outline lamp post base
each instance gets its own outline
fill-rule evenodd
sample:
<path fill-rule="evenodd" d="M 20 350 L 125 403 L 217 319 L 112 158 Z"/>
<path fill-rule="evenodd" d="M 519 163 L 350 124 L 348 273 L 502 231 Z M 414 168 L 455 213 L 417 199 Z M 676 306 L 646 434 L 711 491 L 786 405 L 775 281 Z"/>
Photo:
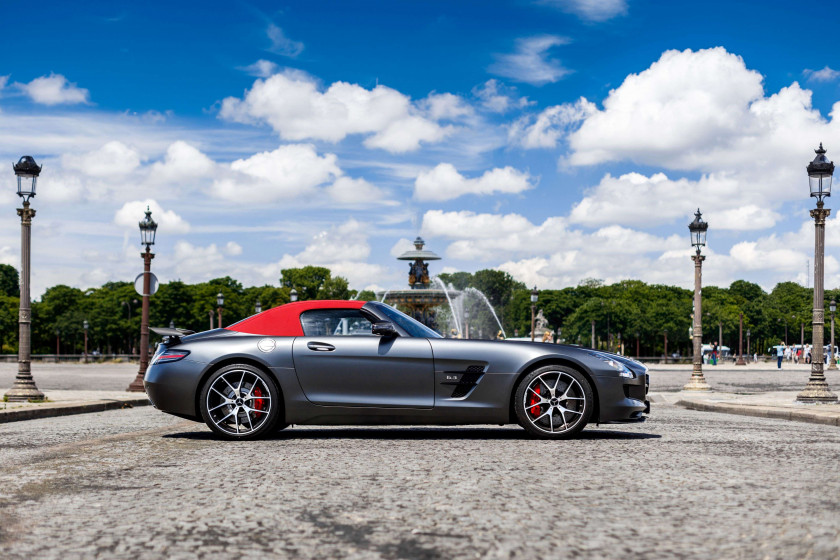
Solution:
<path fill-rule="evenodd" d="M 687 391 L 708 391 L 712 390 L 702 375 L 699 377 L 692 376 L 688 383 L 683 386 L 682 390 Z"/>
<path fill-rule="evenodd" d="M 743 355 L 740 355 L 737 360 L 735 364 L 737 366 L 745 366 L 747 365 Z"/>
<path fill-rule="evenodd" d="M 831 392 L 825 380 L 818 380 L 810 379 L 804 390 L 797 395 L 796 401 L 804 403 L 838 403 L 838 396 Z"/>
<path fill-rule="evenodd" d="M 144 383 L 143 384 L 144 375 L 139 373 L 138 373 L 136 377 L 132 382 L 127 389 L 128 392 L 145 392 Z"/>
<path fill-rule="evenodd" d="M 33 379 L 16 379 L 10 390 L 5 393 L 4 398 L 9 402 L 26 402 L 30 400 L 44 400 L 45 396 L 37 387 Z"/>

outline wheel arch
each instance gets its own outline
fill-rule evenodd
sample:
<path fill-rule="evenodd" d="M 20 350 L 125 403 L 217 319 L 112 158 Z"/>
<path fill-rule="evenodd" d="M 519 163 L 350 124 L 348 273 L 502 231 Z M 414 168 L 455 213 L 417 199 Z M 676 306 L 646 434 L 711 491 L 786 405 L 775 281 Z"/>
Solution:
<path fill-rule="evenodd" d="M 286 410 L 285 399 L 281 385 L 273 371 L 262 362 L 253 358 L 246 356 L 228 356 L 208 366 L 201 376 L 197 385 L 194 405 L 198 417 L 201 417 L 200 401 L 202 389 L 209 377 L 219 370 L 230 365 L 239 364 L 249 365 L 258 369 L 267 374 L 274 383 L 278 391 L 283 409 L 282 410 L 282 421 L 285 422 Z"/>
<path fill-rule="evenodd" d="M 582 374 L 588 381 L 593 392 L 594 401 L 594 405 L 592 417 L 597 424 L 600 418 L 600 401 L 597 387 L 592 374 L 588 369 L 576 361 L 558 356 L 552 356 L 535 360 L 527 365 L 517 377 L 512 388 L 509 399 L 509 421 L 516 424 L 515 399 L 515 394 L 520 384 L 526 376 L 537 369 L 547 366 L 556 365 L 568 367 Z"/>

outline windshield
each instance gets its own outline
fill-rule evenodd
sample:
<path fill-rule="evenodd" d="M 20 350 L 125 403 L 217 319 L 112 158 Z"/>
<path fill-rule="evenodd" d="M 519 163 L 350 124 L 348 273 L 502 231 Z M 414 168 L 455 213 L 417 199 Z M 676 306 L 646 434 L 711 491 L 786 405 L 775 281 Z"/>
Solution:
<path fill-rule="evenodd" d="M 375 306 L 376 309 L 405 331 L 412 337 L 419 338 L 443 338 L 440 334 L 396 309 L 388 305 L 378 302 L 369 302 L 368 305 Z"/>

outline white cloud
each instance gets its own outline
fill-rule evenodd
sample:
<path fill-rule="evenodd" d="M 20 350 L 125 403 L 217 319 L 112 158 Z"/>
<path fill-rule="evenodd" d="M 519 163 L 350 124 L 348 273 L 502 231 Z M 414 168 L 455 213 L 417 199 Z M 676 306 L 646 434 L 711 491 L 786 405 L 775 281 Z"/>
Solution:
<path fill-rule="evenodd" d="M 698 168 L 698 151 L 703 162 L 714 163 L 712 156 L 732 148 L 730 141 L 763 132 L 751 113 L 751 105 L 763 97 L 762 78 L 759 73 L 747 69 L 742 58 L 718 48 L 696 51 L 667 51 L 646 70 L 638 74 L 630 74 L 619 87 L 611 92 L 603 103 L 604 109 L 589 116 L 578 130 L 569 136 L 573 152 L 570 162 L 583 165 L 619 160 L 629 160 L 674 168 Z"/>
<path fill-rule="evenodd" d="M 215 162 L 189 143 L 180 140 L 173 143 L 168 147 L 163 161 L 156 162 L 152 166 L 151 173 L 155 179 L 163 181 L 180 181 L 212 175 L 216 166 Z"/>
<path fill-rule="evenodd" d="M 96 150 L 87 153 L 76 155 L 69 154 L 62 157 L 62 163 L 65 168 L 78 171 L 88 176 L 101 178 L 127 175 L 139 167 L 143 158 L 137 150 L 118 141 L 110 141 Z"/>
<path fill-rule="evenodd" d="M 241 246 L 237 242 L 229 241 L 225 246 L 224 252 L 228 255 L 233 256 L 237 256 L 242 254 L 243 250 Z"/>
<path fill-rule="evenodd" d="M 778 210 L 786 201 L 801 200 L 806 185 L 803 168 L 820 140 L 830 148 L 840 145 L 840 127 L 836 118 L 840 104 L 835 104 L 827 121 L 811 104 L 811 92 L 795 83 L 765 97 L 760 73 L 748 69 L 741 58 L 719 47 L 697 51 L 667 51 L 645 71 L 631 75 L 603 101 L 603 109 L 590 114 L 567 138 L 573 152 L 560 163 L 591 165 L 617 161 L 628 161 L 667 169 L 700 172 L 699 180 L 629 181 L 607 177 L 578 204 L 571 217 L 577 222 L 593 224 L 605 206 L 613 209 L 600 215 L 620 214 L 620 205 L 637 221 L 645 201 L 661 211 L 650 216 L 654 223 L 663 223 L 678 213 L 690 217 L 689 211 L 698 206 L 705 212 L 711 201 L 724 201 L 730 212 L 713 216 L 721 226 L 740 230 L 772 227 L 780 217 Z M 737 209 L 750 212 L 738 218 Z M 674 203 L 666 209 L 661 200 Z"/>
<path fill-rule="evenodd" d="M 370 183 L 362 178 L 352 178 L 344 176 L 335 180 L 335 182 L 326 189 L 331 198 L 336 202 L 348 205 L 387 204 L 393 204 L 394 202 L 387 199 L 386 193 L 381 189 Z"/>
<path fill-rule="evenodd" d="M 496 113 L 504 113 L 510 110 L 524 108 L 535 103 L 530 101 L 525 97 L 517 97 L 516 88 L 506 86 L 495 79 L 491 79 L 482 84 L 472 89 L 472 94 L 479 100 L 481 105 L 485 110 Z"/>
<path fill-rule="evenodd" d="M 369 90 L 355 84 L 336 82 L 322 92 L 313 78 L 299 71 L 286 71 L 263 80 L 257 80 L 241 99 L 230 97 L 223 100 L 219 116 L 224 119 L 244 123 L 267 123 L 285 140 L 313 139 L 337 142 L 352 134 L 374 134 L 366 139 L 365 145 L 397 153 L 416 150 L 422 142 L 436 142 L 448 135 L 452 130 L 422 116 L 422 110 L 411 103 L 410 98 L 393 89 L 380 85 Z"/>
<path fill-rule="evenodd" d="M 436 201 L 449 200 L 467 194 L 487 195 L 497 193 L 519 193 L 533 187 L 532 178 L 529 173 L 520 171 L 512 167 L 496 168 L 486 171 L 482 176 L 470 179 L 460 174 L 452 164 L 442 162 L 432 169 L 419 174 L 415 182 L 415 199 L 427 201 Z"/>
<path fill-rule="evenodd" d="M 280 67 L 275 63 L 264 59 L 261 59 L 248 66 L 241 69 L 250 75 L 261 78 L 266 78 L 278 72 Z"/>
<path fill-rule="evenodd" d="M 569 222 L 590 226 L 614 224 L 642 227 L 648 227 L 677 222 L 684 219 L 688 223 L 694 210 L 698 207 L 703 211 L 706 220 L 714 224 L 714 228 L 740 231 L 765 229 L 774 226 L 782 216 L 766 207 L 755 205 L 752 195 L 740 193 L 734 180 L 724 175 L 705 175 L 695 182 L 684 178 L 672 180 L 663 173 L 655 173 L 649 177 L 635 172 L 615 177 L 607 173 L 598 185 L 587 191 L 583 199 L 574 205 L 569 216 Z M 726 205 L 708 204 L 717 200 L 726 200 Z"/>
<path fill-rule="evenodd" d="M 574 14 L 586 21 L 595 22 L 602 22 L 627 13 L 627 0 L 537 0 L 542 4 L 553 6 L 562 10 L 562 11 Z"/>
<path fill-rule="evenodd" d="M 235 243 L 229 242 L 225 247 L 221 248 L 214 243 L 207 246 L 198 246 L 183 240 L 175 242 L 173 259 L 174 265 L 174 277 L 186 282 L 200 282 L 223 276 L 230 276 L 241 279 L 244 266 L 240 263 L 230 261 L 227 257 L 238 256 L 241 252 L 241 248 Z"/>
<path fill-rule="evenodd" d="M 345 222 L 316 234 L 304 250 L 295 255 L 286 254 L 275 264 L 261 270 L 265 276 L 278 277 L 282 269 L 313 265 L 324 266 L 330 269 L 333 275 L 345 277 L 353 288 L 373 286 L 378 282 L 390 279 L 392 273 L 382 266 L 366 262 L 371 250 L 368 242 L 369 226 L 351 218 Z"/>
<path fill-rule="evenodd" d="M 288 38 L 280 27 L 274 24 L 269 24 L 266 33 L 271 42 L 270 51 L 280 55 L 293 58 L 298 56 L 304 50 L 304 43 Z"/>
<path fill-rule="evenodd" d="M 69 104 L 84 104 L 89 103 L 89 91 L 83 88 L 79 88 L 75 83 L 70 83 L 63 75 L 51 73 L 49 76 L 44 76 L 37 78 L 26 84 L 16 84 L 20 89 L 35 102 L 46 105 Z"/>
<path fill-rule="evenodd" d="M 518 39 L 516 43 L 516 51 L 510 54 L 496 55 L 496 62 L 488 68 L 489 72 L 518 81 L 538 86 L 555 82 L 571 72 L 557 60 L 549 58 L 549 50 L 556 46 L 564 45 L 570 43 L 567 38 L 554 35 L 543 35 Z"/>
<path fill-rule="evenodd" d="M 0 90 L 4 89 L 5 88 L 7 83 L 10 76 L 9 75 L 5 75 L 5 76 L 0 75 Z"/>
<path fill-rule="evenodd" d="M 472 115 L 474 111 L 461 97 L 448 93 L 438 94 L 434 93 L 419 102 L 419 105 L 432 120 L 450 119 L 456 119 L 460 117 Z"/>
<path fill-rule="evenodd" d="M 502 263 L 498 268 L 531 285 L 535 283 L 543 287 L 560 287 L 577 284 L 582 278 L 599 277 L 611 281 L 644 276 L 647 280 L 684 284 L 685 278 L 680 277 L 671 258 L 681 257 L 690 265 L 687 236 L 675 236 L 662 237 L 616 225 L 604 227 L 590 233 L 571 228 L 564 217 L 551 217 L 536 225 L 519 214 L 479 214 L 467 211 L 453 212 L 430 210 L 423 216 L 422 233 L 430 238 L 448 238 L 454 240 L 446 250 L 446 257 L 463 261 L 476 261 L 484 263 Z M 685 277 L 691 279 L 687 271 Z"/>
<path fill-rule="evenodd" d="M 556 147 L 558 140 L 596 111 L 596 105 L 581 97 L 578 101 L 549 107 L 545 109 L 534 118 L 529 115 L 517 119 L 512 125 L 509 131 L 509 140 L 525 148 L 552 148 Z"/>
<path fill-rule="evenodd" d="M 166 234 L 182 234 L 190 231 L 190 224 L 172 210 L 164 210 L 158 202 L 152 199 L 147 199 L 140 201 L 126 202 L 114 215 L 114 224 L 139 231 L 138 226 L 139 222 L 145 219 L 145 212 L 148 206 L 152 213 L 152 218 L 158 225 L 158 232 Z"/>
<path fill-rule="evenodd" d="M 808 81 L 823 82 L 828 82 L 837 80 L 840 76 L 840 71 L 835 70 L 826 65 L 823 69 L 817 71 L 809 69 L 804 70 L 803 74 Z"/>
<path fill-rule="evenodd" d="M 413 241 L 406 238 L 401 238 L 393 245 L 389 252 L 391 256 L 395 257 L 395 258 L 408 251 L 414 250 L 415 249 Z"/>
<path fill-rule="evenodd" d="M 239 159 L 232 162 L 226 175 L 215 180 L 212 186 L 213 195 L 229 201 L 243 203 L 260 203 L 273 202 L 314 192 L 315 188 L 328 182 L 342 174 L 336 162 L 338 158 L 333 154 L 318 155 L 313 144 L 290 144 L 281 146 L 274 151 L 258 153 L 246 159 Z"/>

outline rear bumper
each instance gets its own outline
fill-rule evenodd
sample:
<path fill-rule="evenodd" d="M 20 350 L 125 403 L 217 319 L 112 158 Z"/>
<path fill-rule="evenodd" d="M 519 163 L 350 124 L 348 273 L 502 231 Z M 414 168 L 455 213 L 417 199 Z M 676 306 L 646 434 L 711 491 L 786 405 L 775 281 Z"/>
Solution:
<path fill-rule="evenodd" d="M 598 423 L 630 423 L 643 422 L 647 419 L 645 415 L 650 413 L 650 403 L 646 397 L 648 385 L 646 374 L 632 379 L 623 378 L 616 376 L 605 376 L 596 378 L 596 382 L 599 399 L 599 412 Z"/>
<path fill-rule="evenodd" d="M 147 370 L 144 380 L 145 391 L 154 407 L 164 412 L 183 417 L 197 419 L 199 414 L 196 408 L 196 392 L 198 383 L 203 365 L 186 360 L 167 364 L 151 365 Z"/>

